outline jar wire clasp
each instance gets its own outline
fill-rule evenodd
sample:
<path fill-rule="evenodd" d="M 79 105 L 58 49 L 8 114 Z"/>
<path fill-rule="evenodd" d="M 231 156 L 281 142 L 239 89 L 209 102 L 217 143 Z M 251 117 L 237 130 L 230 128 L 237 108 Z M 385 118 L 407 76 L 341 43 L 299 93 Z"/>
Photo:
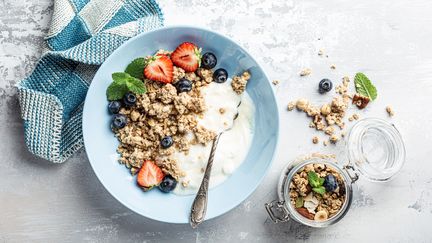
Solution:
<path fill-rule="evenodd" d="M 343 168 L 347 173 L 351 180 L 351 183 L 355 183 L 359 178 L 359 176 L 356 172 L 355 168 L 352 165 L 348 164 L 349 165 L 345 165 Z"/>
<path fill-rule="evenodd" d="M 289 215 L 288 210 L 285 208 L 284 203 L 286 202 L 282 201 L 283 202 L 275 200 L 273 201 L 265 204 L 266 209 L 271 219 L 274 223 L 285 222 L 289 220 Z"/>

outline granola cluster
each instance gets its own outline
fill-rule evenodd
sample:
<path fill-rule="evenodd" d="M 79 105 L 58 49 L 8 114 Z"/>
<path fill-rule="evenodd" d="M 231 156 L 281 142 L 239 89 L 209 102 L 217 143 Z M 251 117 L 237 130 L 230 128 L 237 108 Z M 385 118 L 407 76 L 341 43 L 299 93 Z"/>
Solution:
<path fill-rule="evenodd" d="M 250 78 L 251 77 L 249 72 L 245 71 L 241 76 L 235 76 L 232 78 L 232 82 L 231 84 L 233 89 L 237 94 L 241 94 L 245 91 L 247 83 Z"/>
<path fill-rule="evenodd" d="M 301 215 L 311 220 L 322 221 L 329 219 L 338 213 L 344 203 L 346 198 L 345 185 L 342 176 L 335 169 L 328 165 L 315 163 L 317 164 L 309 164 L 300 169 L 293 177 L 289 187 L 289 194 L 291 203 Z M 324 178 L 328 175 L 333 175 L 336 179 L 337 183 L 337 187 L 334 191 L 321 194 L 313 191 L 308 179 L 308 172 L 315 172 L 320 178 Z"/>
<path fill-rule="evenodd" d="M 200 69 L 195 73 L 188 73 L 179 67 L 175 67 L 174 72 L 174 84 L 163 84 L 149 80 L 144 80 L 147 88 L 147 93 L 137 96 L 137 100 L 136 105 L 130 108 L 121 108 L 120 113 L 127 116 L 129 123 L 122 129 L 114 130 L 116 136 L 119 140 L 120 144 L 117 150 L 121 155 L 120 162 L 130 169 L 131 173 L 134 174 L 138 171 L 144 161 L 149 160 L 155 161 L 158 166 L 166 173 L 171 175 L 177 179 L 185 174 L 179 168 L 175 160 L 168 157 L 178 150 L 188 154 L 190 146 L 196 144 L 206 144 L 216 136 L 215 132 L 208 130 L 202 126 L 198 126 L 197 118 L 203 115 L 206 110 L 206 105 L 203 97 L 201 93 L 201 88 L 211 82 L 212 70 Z M 187 78 L 193 82 L 193 89 L 189 92 L 178 93 L 174 85 L 176 81 L 183 77 Z M 166 136 L 172 136 L 175 145 L 167 149 L 162 148 L 160 143 L 161 139 Z"/>

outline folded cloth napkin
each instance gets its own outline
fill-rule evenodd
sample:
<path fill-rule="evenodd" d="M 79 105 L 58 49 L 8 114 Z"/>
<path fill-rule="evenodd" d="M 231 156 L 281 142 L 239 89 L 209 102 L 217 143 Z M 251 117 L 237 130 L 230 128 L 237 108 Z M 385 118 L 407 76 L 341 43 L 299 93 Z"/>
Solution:
<path fill-rule="evenodd" d="M 111 53 L 124 42 L 139 33 L 163 26 L 163 15 L 155 0 L 55 0 L 53 14 L 50 28 L 45 40 L 43 53 L 32 74 L 17 85 L 22 116 L 24 123 L 26 145 L 33 154 L 56 163 L 62 163 L 83 146 L 82 125 L 82 107 L 89 84 L 98 68 Z"/>

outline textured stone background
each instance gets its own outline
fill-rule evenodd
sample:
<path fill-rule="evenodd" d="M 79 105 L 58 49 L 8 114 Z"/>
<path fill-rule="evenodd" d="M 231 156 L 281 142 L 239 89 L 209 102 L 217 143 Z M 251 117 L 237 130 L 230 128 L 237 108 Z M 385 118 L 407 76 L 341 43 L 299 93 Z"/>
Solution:
<path fill-rule="evenodd" d="M 281 84 L 275 88 L 280 105 L 281 123 L 281 137 L 278 152 L 272 167 L 262 184 L 252 196 L 231 212 L 205 223 L 197 230 L 193 230 L 187 225 L 170 225 L 152 221 L 133 213 L 112 198 L 95 177 L 83 149 L 65 164 L 55 165 L 34 157 L 25 149 L 23 131 L 14 84 L 30 73 L 40 54 L 43 37 L 47 31 L 53 7 L 51 0 L 0 0 L 0 132 L 2 140 L 0 146 L 0 242 L 23 242 L 27 241 L 48 242 L 72 241 L 111 242 L 143 241 L 148 242 L 291 242 L 295 241 L 324 242 L 432 242 L 430 225 L 432 214 L 432 165 L 430 157 L 432 150 L 432 108 L 432 79 L 432 2 L 427 0 L 399 1 L 285 0 L 271 1 L 249 0 L 192 0 L 160 1 L 166 16 L 166 24 L 192 24 L 206 27 L 230 36 L 250 51 L 263 66 L 271 78 L 281 80 Z M 362 180 L 358 181 L 353 206 L 345 218 L 336 225 L 325 229 L 312 229 L 294 223 L 274 224 L 268 220 L 262 204 L 275 198 L 276 185 L 281 167 L 298 155 L 316 151 L 340 153 L 343 149 L 340 145 L 335 147 L 312 146 L 313 131 L 307 127 L 307 121 L 303 114 L 286 112 L 285 107 L 288 101 L 305 96 L 318 103 L 326 101 L 330 97 L 315 94 L 317 82 L 325 76 L 337 81 L 344 75 L 352 75 L 358 71 L 366 72 L 378 87 L 379 97 L 361 116 L 386 118 L 384 107 L 389 104 L 395 108 L 396 115 L 392 120 L 404 135 L 407 151 L 407 162 L 400 175 L 391 182 L 379 184 Z M 298 71 L 304 67 L 312 67 L 313 73 L 309 78 L 298 78 Z M 316 51 L 324 47 L 329 58 L 319 58 Z M 336 64 L 337 70 L 330 70 L 330 64 Z"/>

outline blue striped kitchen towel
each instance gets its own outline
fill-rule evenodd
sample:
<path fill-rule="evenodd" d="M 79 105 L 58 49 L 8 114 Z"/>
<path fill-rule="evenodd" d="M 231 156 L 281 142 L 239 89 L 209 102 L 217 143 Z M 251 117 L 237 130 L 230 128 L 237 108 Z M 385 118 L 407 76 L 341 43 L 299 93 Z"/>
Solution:
<path fill-rule="evenodd" d="M 82 107 L 89 84 L 98 68 L 110 54 L 124 42 L 139 33 L 163 26 L 163 15 L 155 0 L 55 0 L 53 15 L 50 28 L 45 40 L 43 53 L 32 74 L 17 85 L 22 116 L 24 123 L 26 145 L 33 154 L 56 163 L 62 163 L 83 146 L 82 125 Z"/>

